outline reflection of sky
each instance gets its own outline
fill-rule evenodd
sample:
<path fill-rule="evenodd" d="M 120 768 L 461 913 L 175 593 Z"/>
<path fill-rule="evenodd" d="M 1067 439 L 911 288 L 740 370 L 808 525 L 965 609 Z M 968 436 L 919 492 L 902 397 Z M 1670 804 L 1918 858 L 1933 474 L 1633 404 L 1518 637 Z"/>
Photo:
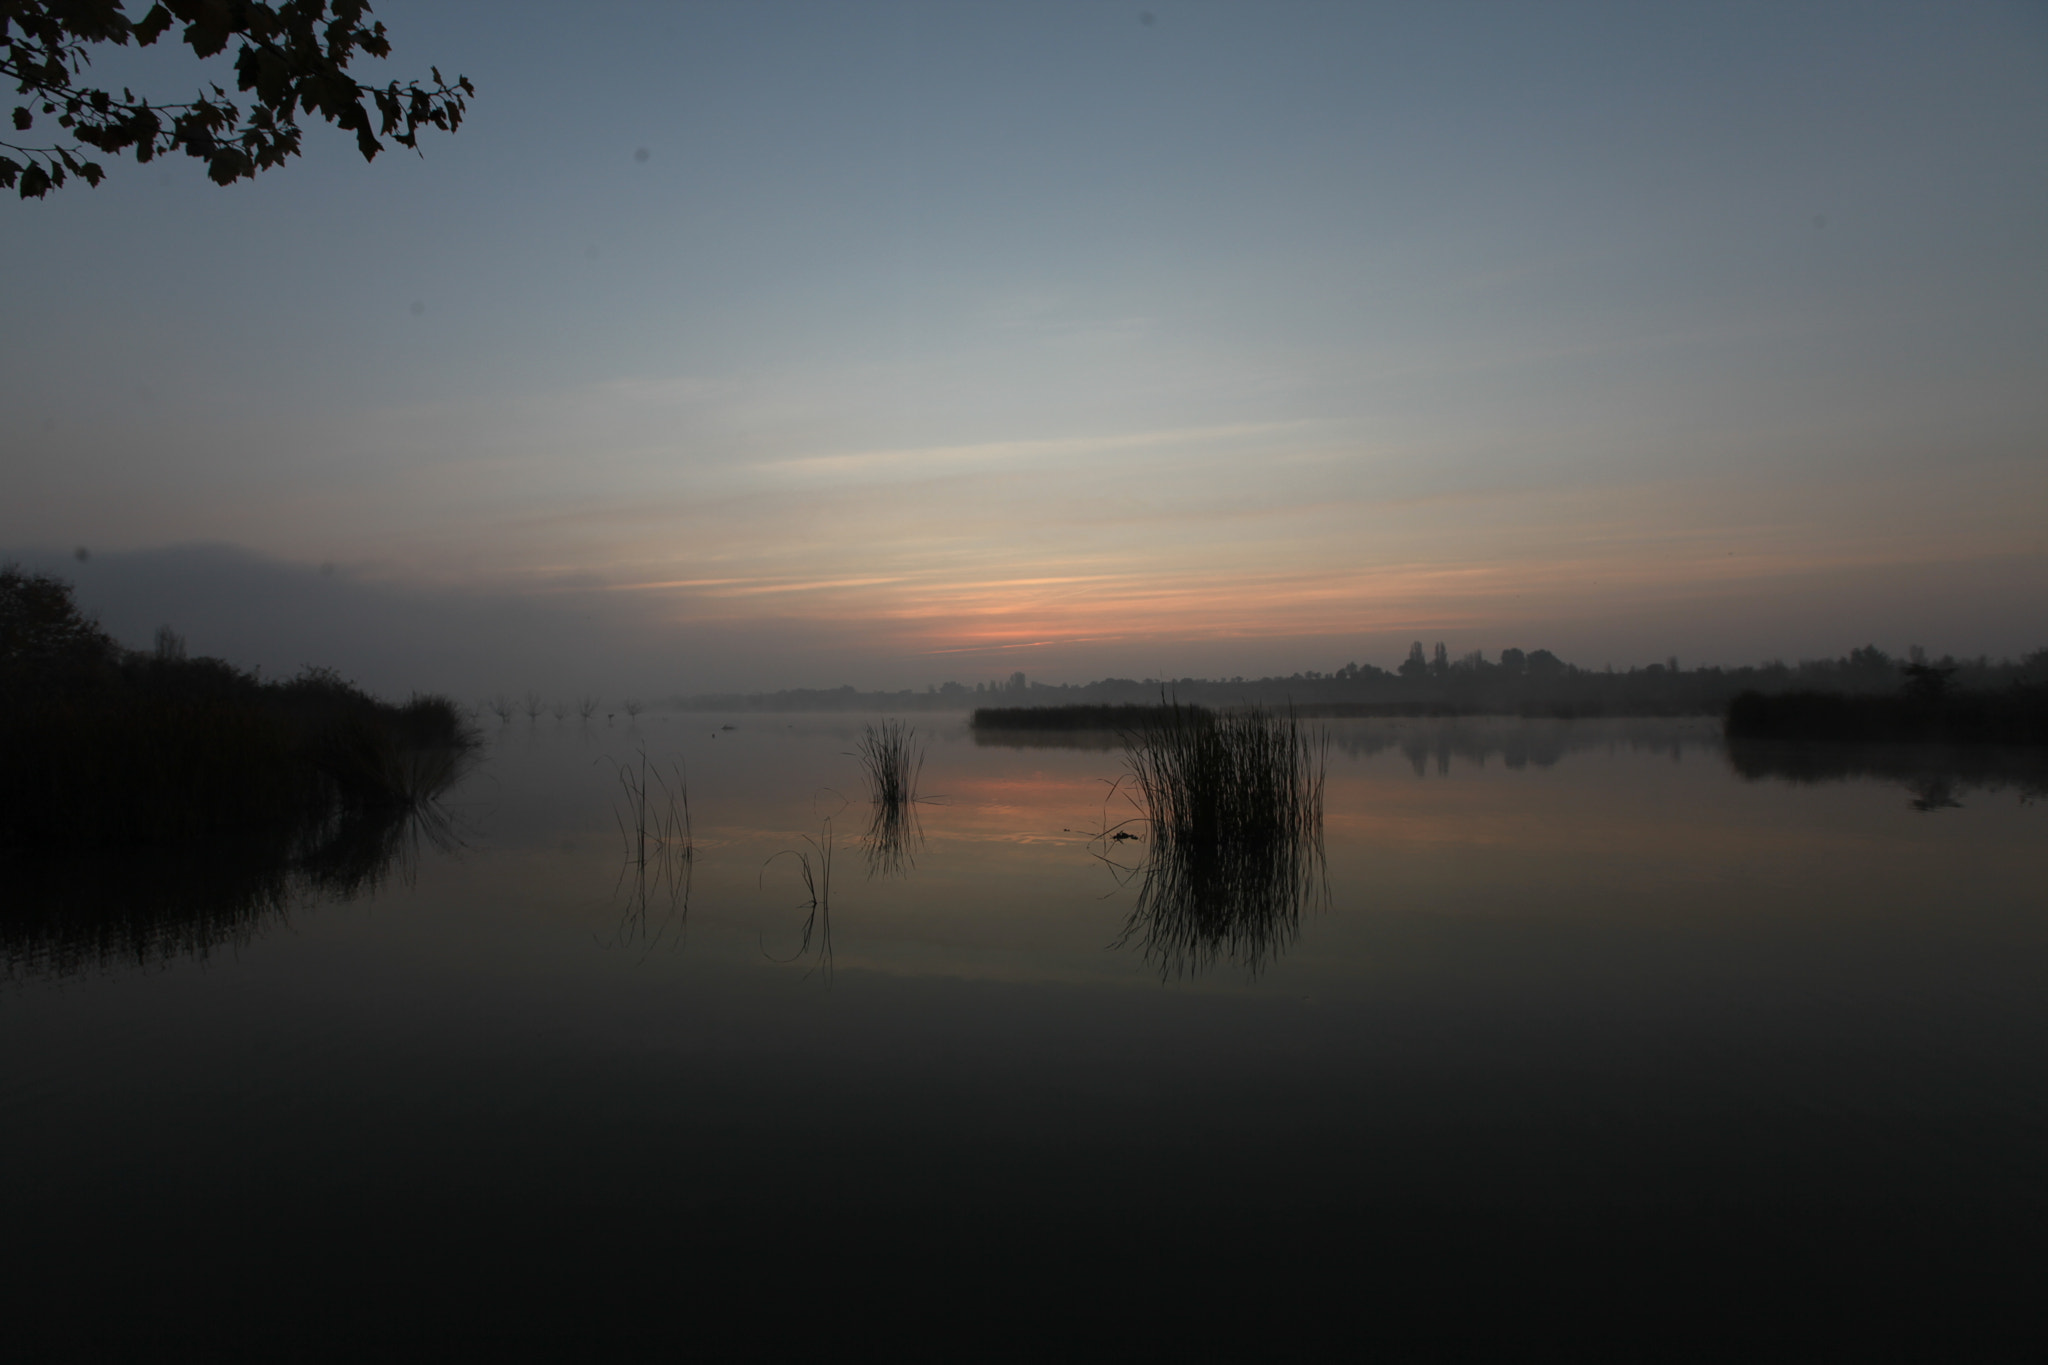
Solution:
<path fill-rule="evenodd" d="M 969 680 L 1016 666 L 1049 675 L 1264 672 L 1395 657 L 1415 633 L 1486 648 L 1544 643 L 1589 661 L 1835 651 L 1869 638 L 1996 652 L 2040 644 L 2011 623 L 2040 619 L 2046 173 L 2038 9 L 1556 7 L 1519 11 L 1349 6 L 1157 6 L 1150 26 L 1119 6 L 589 7 L 568 27 L 546 10 L 393 4 L 381 10 L 406 73 L 433 62 L 480 85 L 469 126 L 364 168 L 323 128 L 299 164 L 223 193 L 185 164 L 117 167 L 108 184 L 0 214 L 15 275 L 0 351 L 9 495 L 0 506 L 0 545 L 127 549 L 210 540 L 405 586 L 620 596 L 612 649 L 639 631 L 721 644 L 686 654 L 680 686 Z M 161 54 L 129 55 L 107 79 L 160 79 Z"/>
<path fill-rule="evenodd" d="M 1271 990 L 1373 991 L 1404 954 L 1462 952 L 1444 921 L 1490 926 L 1485 936 L 1533 925 L 1566 941 L 1579 932 L 1717 942 L 1724 934 L 1823 936 L 1858 916 L 1911 917 L 1948 868 L 1972 865 L 1989 933 L 2023 932 L 1997 920 L 2026 897 L 2039 812 L 2007 791 L 1969 795 L 1964 811 L 1922 815 L 1896 780 L 1802 786 L 1742 781 L 1716 743 L 1710 721 L 1332 723 L 1326 806 L 1329 907 L 1303 915 L 1301 936 L 1262 977 Z M 832 822 L 834 955 L 841 971 L 1154 987 L 1157 978 L 1134 954 L 1109 949 L 1132 907 L 1136 884 L 1121 877 L 1145 863 L 1147 843 L 1091 844 L 1123 756 L 1112 750 L 1017 749 L 969 744 L 955 727 L 924 726 L 922 833 L 908 876 L 866 876 L 859 839 L 868 817 L 853 750 L 860 724 L 837 718 L 738 716 L 736 731 L 643 724 L 640 732 L 656 759 L 684 762 L 698 844 L 688 938 L 676 968 L 750 974 L 794 948 L 805 892 L 786 850 L 819 856 L 814 840 Z M 608 940 L 618 927 L 618 842 L 609 756 L 637 752 L 627 733 L 516 722 L 461 799 L 476 852 L 472 869 L 432 873 L 448 893 L 487 917 L 517 905 L 543 935 Z M 1511 768 L 1503 756 L 1518 746 L 1548 751 L 1552 761 Z M 1231 991 L 1245 983 L 1223 969 L 1208 984 Z M 1112 798 L 1110 824 L 1137 813 Z"/>

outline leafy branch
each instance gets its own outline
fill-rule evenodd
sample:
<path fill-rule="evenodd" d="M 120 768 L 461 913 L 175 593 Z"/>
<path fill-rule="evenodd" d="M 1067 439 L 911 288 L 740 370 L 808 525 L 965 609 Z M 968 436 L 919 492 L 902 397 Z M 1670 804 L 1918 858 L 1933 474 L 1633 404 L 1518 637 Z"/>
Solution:
<path fill-rule="evenodd" d="M 346 71 L 358 54 L 382 60 L 391 54 L 384 24 L 365 21 L 371 7 L 363 0 L 160 0 L 138 21 L 129 19 L 120 0 L 0 0 L 0 77 L 12 79 L 25 102 L 12 108 L 13 131 L 32 132 L 42 120 L 64 131 L 47 146 L 0 141 L 0 189 L 17 188 L 21 198 L 42 198 L 74 176 L 96 187 L 107 173 L 92 152 L 114 157 L 131 152 L 139 164 L 180 151 L 206 162 L 209 178 L 225 187 L 300 154 L 299 115 L 316 115 L 355 136 L 358 150 L 371 161 L 388 140 L 416 152 L 422 127 L 456 131 L 475 92 L 466 76 L 449 83 L 431 66 L 431 82 L 363 86 Z M 215 56 L 239 39 L 235 62 L 238 92 L 250 95 L 246 112 L 223 87 L 210 83 L 187 103 L 155 103 L 124 88 L 118 95 L 79 84 L 98 44 L 151 46 L 176 23 L 184 24 L 180 37 L 199 59 Z"/>

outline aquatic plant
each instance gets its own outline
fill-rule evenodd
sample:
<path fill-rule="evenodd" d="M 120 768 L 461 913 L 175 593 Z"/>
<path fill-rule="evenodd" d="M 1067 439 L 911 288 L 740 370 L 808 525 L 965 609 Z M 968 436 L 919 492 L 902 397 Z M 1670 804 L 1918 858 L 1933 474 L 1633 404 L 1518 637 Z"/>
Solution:
<path fill-rule="evenodd" d="M 897 720 L 884 720 L 879 724 L 867 723 L 853 755 L 860 763 L 869 794 L 870 821 L 862 840 L 869 876 L 902 874 L 911 870 L 916 849 L 923 843 L 923 833 L 916 809 L 925 799 L 917 791 L 924 758 L 923 746 L 917 741 L 915 729 Z"/>
<path fill-rule="evenodd" d="M 587 694 L 580 697 L 576 705 L 577 714 L 580 720 L 586 722 L 591 720 L 599 708 L 601 702 L 597 696 Z"/>
<path fill-rule="evenodd" d="M 679 938 L 687 922 L 695 852 L 687 785 L 680 762 L 671 765 L 672 784 L 650 760 L 642 748 L 637 766 L 630 762 L 616 764 L 622 799 L 613 807 L 621 834 L 624 857 L 613 895 L 623 895 L 624 906 L 614 940 L 615 946 L 640 945 L 645 953 L 655 950 L 673 926 Z M 650 906 L 665 903 L 666 914 L 650 931 Z"/>
<path fill-rule="evenodd" d="M 1167 704 L 1126 736 L 1126 756 L 1138 801 L 1158 840 L 1202 846 L 1296 840 L 1321 828 L 1326 738 L 1305 731 L 1292 713 L 1279 714 L 1257 707 L 1217 714 L 1198 707 Z"/>
<path fill-rule="evenodd" d="M 789 962 L 798 961 L 811 951 L 814 940 L 818 946 L 818 968 L 829 981 L 833 966 L 831 922 L 831 887 L 834 843 L 831 817 L 823 817 L 818 837 L 803 836 L 811 850 L 791 849 L 780 851 L 765 861 L 758 881 L 764 886 L 767 868 L 786 857 L 795 863 L 806 897 L 802 905 L 808 912 L 800 929 L 798 947 L 787 957 L 775 960 Z"/>
<path fill-rule="evenodd" d="M 651 856 L 691 861 L 695 854 L 686 781 L 680 763 L 671 764 L 672 785 L 657 767 L 651 767 L 645 749 L 640 750 L 637 767 L 629 762 L 617 763 L 617 777 L 622 791 L 622 803 L 614 808 L 628 862 L 645 868 Z"/>
<path fill-rule="evenodd" d="M 1256 974 L 1298 930 L 1301 912 L 1324 896 L 1322 822 L 1327 738 L 1304 730 L 1295 716 L 1254 708 L 1218 714 L 1169 702 L 1125 738 L 1131 801 L 1149 835 L 1149 858 L 1133 875 L 1141 878 L 1136 903 L 1117 943 L 1137 942 L 1165 976 L 1191 974 L 1227 959 Z M 1127 833 L 1105 817 L 1101 840 L 1106 843 Z"/>

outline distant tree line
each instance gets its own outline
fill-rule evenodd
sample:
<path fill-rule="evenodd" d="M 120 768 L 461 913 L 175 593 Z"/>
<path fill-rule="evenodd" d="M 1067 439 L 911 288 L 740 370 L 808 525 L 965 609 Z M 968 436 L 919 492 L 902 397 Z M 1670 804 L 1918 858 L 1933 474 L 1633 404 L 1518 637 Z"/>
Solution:
<path fill-rule="evenodd" d="M 1163 691 L 1184 702 L 1223 707 L 1247 703 L 1283 705 L 1325 714 L 1496 714 L 1556 717 L 1720 715 L 1744 692 L 1772 694 L 1802 691 L 1876 695 L 1935 685 L 1958 692 L 1988 692 L 2018 684 L 2048 682 L 2048 649 L 2035 650 L 2019 660 L 1927 658 L 1917 649 L 1900 659 L 1871 644 L 1838 658 L 1726 668 L 1717 666 L 1682 668 L 1677 658 L 1624 670 L 1584 668 L 1564 661 L 1548 649 L 1507 649 L 1491 660 L 1478 649 L 1454 658 L 1440 641 L 1431 652 L 1418 640 L 1394 671 L 1352 661 L 1329 673 L 1313 670 L 1256 678 L 1107 678 L 1083 684 L 1045 684 L 1014 671 L 1007 679 L 971 685 L 953 682 L 897 691 L 861 691 L 851 687 L 676 697 L 677 709 L 707 711 L 949 711 L 998 706 L 1116 705 L 1157 703 Z"/>

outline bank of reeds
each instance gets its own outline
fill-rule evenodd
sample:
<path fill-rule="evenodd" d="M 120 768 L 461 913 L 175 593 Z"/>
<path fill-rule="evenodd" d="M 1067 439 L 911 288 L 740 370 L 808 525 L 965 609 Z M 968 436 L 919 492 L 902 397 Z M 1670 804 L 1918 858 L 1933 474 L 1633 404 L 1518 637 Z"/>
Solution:
<path fill-rule="evenodd" d="M 1172 708 L 1167 705 L 1077 705 L 1056 706 L 979 708 L 972 713 L 971 726 L 977 732 L 1107 731 L 1111 732 L 1134 731 L 1161 718 Z M 1209 714 L 1208 709 L 1200 706 L 1184 706 L 1177 709 L 1185 713 Z"/>
<path fill-rule="evenodd" d="M 1896 695 L 1803 691 L 1768 694 L 1750 691 L 1736 697 L 1727 711 L 1726 732 L 1731 739 L 1871 743 L 2031 746 L 2048 745 L 2048 685 L 2017 683 L 1999 690 L 1947 692 L 1938 687 L 1904 690 Z"/>
<path fill-rule="evenodd" d="M 1304 728 L 1295 715 L 1256 708 L 1220 713 L 1167 703 L 1125 738 L 1135 802 L 1151 838 L 1134 911 L 1119 942 L 1136 941 L 1166 976 L 1195 973 L 1225 959 L 1255 973 L 1298 931 L 1301 913 L 1323 893 L 1322 821 L 1327 740 Z"/>

